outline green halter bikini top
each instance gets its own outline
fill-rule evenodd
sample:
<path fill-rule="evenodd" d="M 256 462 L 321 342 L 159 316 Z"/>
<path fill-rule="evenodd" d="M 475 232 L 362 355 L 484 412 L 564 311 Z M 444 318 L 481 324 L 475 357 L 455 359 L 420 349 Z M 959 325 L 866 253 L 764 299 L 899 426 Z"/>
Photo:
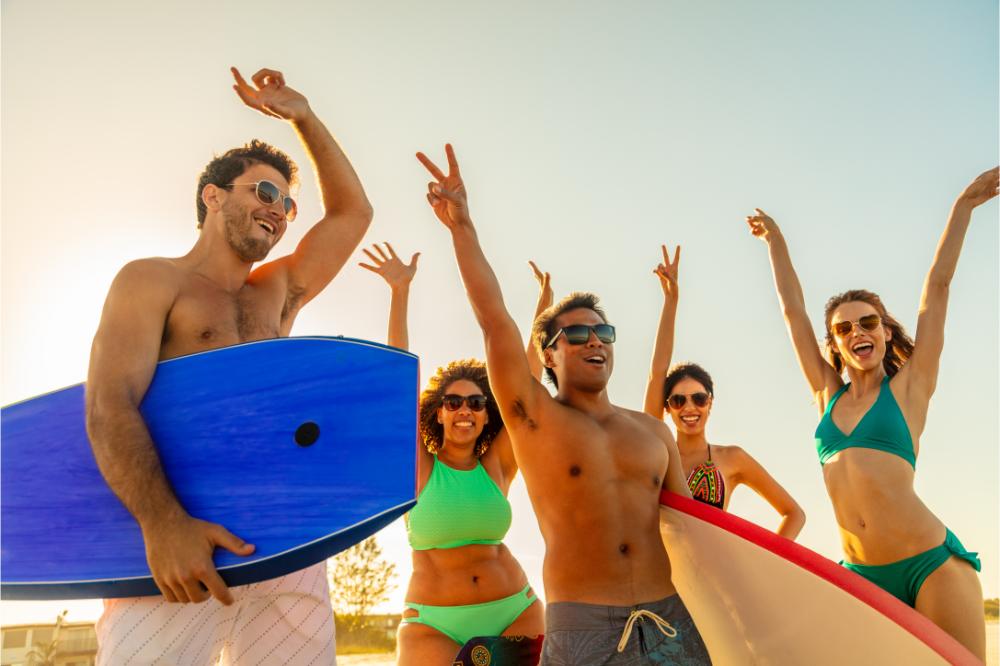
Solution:
<path fill-rule="evenodd" d="M 889 387 L 889 377 L 885 376 L 882 381 L 876 401 L 868 410 L 849 435 L 844 434 L 832 420 L 832 410 L 837 401 L 851 385 L 847 384 L 838 390 L 828 404 L 815 432 L 815 441 L 821 465 L 825 464 L 833 455 L 845 449 L 857 447 L 883 451 L 899 456 L 908 462 L 915 468 L 916 459 L 911 435 L 902 413 Z"/>
<path fill-rule="evenodd" d="M 435 458 L 430 478 L 418 498 L 416 506 L 410 511 L 407 523 L 408 541 L 414 550 L 442 549 L 455 548 L 472 544 L 500 545 L 511 524 L 511 510 L 509 502 L 480 463 L 473 470 L 457 470 Z"/>

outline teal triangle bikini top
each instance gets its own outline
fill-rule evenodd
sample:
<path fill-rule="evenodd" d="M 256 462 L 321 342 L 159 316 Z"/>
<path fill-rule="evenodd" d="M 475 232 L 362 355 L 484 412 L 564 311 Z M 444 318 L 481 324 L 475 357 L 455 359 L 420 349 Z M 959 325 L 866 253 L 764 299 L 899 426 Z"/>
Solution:
<path fill-rule="evenodd" d="M 889 377 L 885 376 L 880 386 L 878 397 L 849 435 L 845 434 L 837 427 L 832 418 L 832 410 L 837 401 L 849 387 L 849 383 L 840 388 L 829 402 L 815 432 L 815 440 L 821 466 L 837 453 L 848 448 L 865 448 L 883 451 L 899 456 L 911 464 L 914 469 L 916 461 L 912 439 L 903 415 L 889 387 Z"/>

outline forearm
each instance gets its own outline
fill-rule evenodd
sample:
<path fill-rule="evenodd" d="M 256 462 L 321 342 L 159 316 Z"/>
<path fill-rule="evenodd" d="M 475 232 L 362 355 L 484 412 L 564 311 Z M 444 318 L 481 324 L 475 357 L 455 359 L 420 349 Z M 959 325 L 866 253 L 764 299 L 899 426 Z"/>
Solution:
<path fill-rule="evenodd" d="M 480 246 L 475 230 L 471 225 L 465 225 L 452 231 L 452 237 L 458 266 L 475 316 L 482 330 L 488 335 L 491 331 L 512 321 L 504 303 L 500 285 Z"/>
<path fill-rule="evenodd" d="M 331 216 L 354 212 L 361 216 L 371 218 L 372 209 L 359 178 L 340 146 L 319 118 L 310 110 L 305 117 L 292 123 L 315 169 L 319 185 L 325 216 Z"/>
<path fill-rule="evenodd" d="M 971 218 L 973 207 L 959 200 L 953 206 L 945 229 L 940 238 L 930 270 L 927 276 L 925 284 L 925 299 L 927 291 L 935 287 L 949 287 L 957 266 L 958 261 Z"/>
<path fill-rule="evenodd" d="M 791 261 L 789 252 L 784 238 L 778 232 L 768 239 L 768 248 L 775 286 L 783 313 L 787 316 L 791 313 L 805 313 L 805 305 L 804 298 L 800 283 Z"/>
<path fill-rule="evenodd" d="M 644 407 L 645 412 L 657 418 L 661 417 L 666 396 L 663 395 L 663 382 L 672 358 L 676 317 L 677 303 L 676 297 L 669 295 L 665 295 L 658 326 L 650 367 Z"/>
<path fill-rule="evenodd" d="M 144 421 L 137 410 L 124 408 L 102 413 L 92 410 L 87 421 L 88 434 L 99 469 L 109 486 L 144 529 L 163 520 L 186 515 L 163 472 L 159 458 Z"/>
<path fill-rule="evenodd" d="M 408 302 L 409 286 L 392 287 L 391 294 L 390 309 L 388 327 L 388 336 L 387 340 L 389 345 L 403 349 L 408 349 Z"/>
<path fill-rule="evenodd" d="M 788 539 L 793 540 L 798 536 L 805 524 L 805 514 L 797 505 L 793 510 L 783 515 L 782 520 L 777 530 L 777 534 Z"/>

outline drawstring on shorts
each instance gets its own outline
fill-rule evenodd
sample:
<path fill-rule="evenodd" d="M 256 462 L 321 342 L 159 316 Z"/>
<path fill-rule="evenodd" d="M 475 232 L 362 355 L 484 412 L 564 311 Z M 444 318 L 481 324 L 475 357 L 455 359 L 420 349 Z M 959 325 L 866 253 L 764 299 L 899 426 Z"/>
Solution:
<path fill-rule="evenodd" d="M 627 621 L 621 638 L 618 645 L 617 650 L 620 653 L 624 651 L 629 639 L 636 620 L 646 617 L 651 619 L 662 633 L 669 638 L 675 638 L 678 632 L 666 621 L 655 613 L 644 609 L 632 611 Z"/>

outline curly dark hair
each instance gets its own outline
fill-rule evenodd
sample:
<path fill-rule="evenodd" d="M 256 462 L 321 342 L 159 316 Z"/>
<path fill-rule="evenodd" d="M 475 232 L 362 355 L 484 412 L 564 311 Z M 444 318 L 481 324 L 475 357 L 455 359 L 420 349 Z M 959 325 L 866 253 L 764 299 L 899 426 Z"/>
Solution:
<path fill-rule="evenodd" d="M 825 344 L 827 357 L 837 373 L 842 375 L 844 368 L 844 363 L 838 351 L 831 327 L 832 316 L 837 307 L 848 302 L 863 302 L 872 306 L 881 318 L 882 324 L 891 330 L 892 336 L 888 342 L 882 362 L 884 370 L 889 377 L 893 377 L 905 363 L 913 352 L 914 343 L 903 327 L 887 310 L 878 295 L 871 291 L 857 289 L 846 291 L 832 297 L 827 301 L 824 314 L 826 335 Z"/>
<path fill-rule="evenodd" d="M 443 398 L 448 387 L 456 381 L 465 380 L 475 383 L 487 398 L 486 409 L 488 420 L 476 442 L 475 455 L 480 458 L 488 449 L 493 440 L 503 427 L 503 421 L 489 385 L 486 366 L 483 362 L 473 359 L 466 359 L 451 362 L 446 366 L 438 368 L 434 376 L 430 378 L 427 388 L 421 393 L 419 405 L 419 432 L 422 443 L 429 452 L 436 455 L 444 443 L 443 425 L 437 422 L 437 413 L 443 402 Z"/>
<path fill-rule="evenodd" d="M 231 149 L 220 156 L 216 156 L 208 164 L 199 177 L 196 195 L 197 227 L 202 229 L 207 213 L 207 207 L 202 199 L 202 193 L 206 185 L 211 184 L 224 188 L 230 185 L 251 166 L 258 163 L 268 165 L 279 171 L 292 187 L 297 183 L 297 166 L 285 153 L 265 142 L 255 139 L 241 147 Z"/>
<path fill-rule="evenodd" d="M 664 400 L 666 406 L 666 401 L 670 396 L 673 388 L 683 379 L 688 378 L 695 380 L 702 384 L 710 396 L 714 397 L 714 388 L 712 379 L 708 372 L 698 364 L 688 362 L 675 365 L 667 374 L 664 381 Z"/>
<path fill-rule="evenodd" d="M 538 315 L 533 323 L 531 337 L 537 353 L 541 356 L 546 345 L 559 330 L 555 322 L 558 316 L 568 311 L 576 309 L 589 309 L 593 311 L 601 318 L 604 323 L 608 323 L 607 316 L 599 304 L 599 297 L 592 293 L 586 292 L 573 292 Z M 558 384 L 554 369 L 544 366 L 544 372 L 549 382 L 558 389 Z"/>

